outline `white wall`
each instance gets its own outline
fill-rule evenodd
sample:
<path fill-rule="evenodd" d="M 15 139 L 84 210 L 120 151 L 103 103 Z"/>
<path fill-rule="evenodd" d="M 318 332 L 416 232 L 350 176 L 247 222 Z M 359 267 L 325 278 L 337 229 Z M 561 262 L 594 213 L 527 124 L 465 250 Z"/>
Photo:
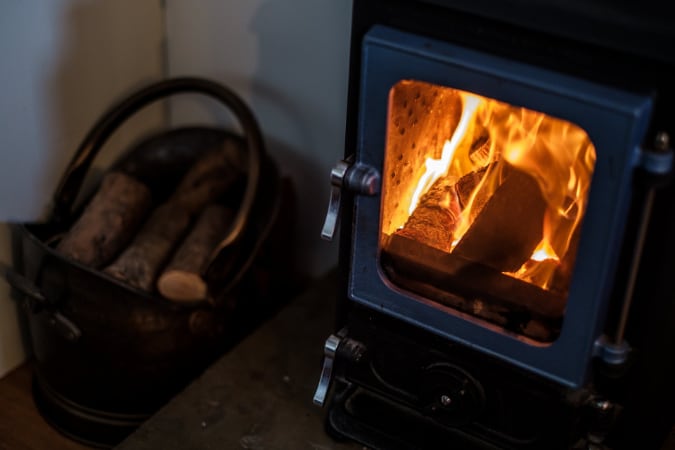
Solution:
<path fill-rule="evenodd" d="M 337 245 L 320 241 L 319 235 L 328 200 L 330 168 L 342 157 L 347 85 L 348 41 L 351 2 L 335 0 L 165 0 L 166 16 L 162 10 L 163 0 L 42 0 L 31 2 L 5 2 L 0 15 L 0 143 L 0 221 L 23 222 L 48 218 L 51 195 L 76 147 L 96 118 L 114 102 L 135 89 L 161 77 L 168 66 L 168 75 L 194 75 L 208 77 L 232 87 L 249 103 L 260 122 L 271 154 L 294 182 L 299 202 L 298 261 L 309 274 L 320 274 L 337 263 Z M 0 281 L 0 377 L 24 359 L 28 348 L 22 337 L 24 326 L 5 281 Z M 127 123 L 113 138 L 96 164 L 103 167 L 143 131 L 163 124 L 161 108 L 151 108 Z M 173 123 L 227 121 L 229 117 L 220 108 L 188 96 L 173 104 Z M 12 264 L 8 226 L 0 222 L 0 263 Z M 169 36 L 168 65 L 162 43 L 164 34 Z"/>
<path fill-rule="evenodd" d="M 163 73 L 163 14 L 160 0 L 42 0 L 29 2 L 17 1 L 3 2 L 0 18 L 0 176 L 0 220 L 25 222 L 46 217 L 55 187 L 77 145 L 97 117 L 114 102 L 140 86 L 161 78 Z M 0 377 L 21 362 L 25 356 L 27 347 L 21 337 L 22 321 L 5 282 L 0 280 Z M 117 155 L 117 150 L 140 136 L 143 130 L 160 126 L 163 116 L 160 107 L 154 107 L 146 111 L 124 126 L 105 149 L 105 155 L 96 164 L 104 166 Z M 11 258 L 8 227 L 0 223 L 0 262 L 11 265 Z"/>
<path fill-rule="evenodd" d="M 233 88 L 252 108 L 261 125 L 270 152 L 285 173 L 292 177 L 298 194 L 299 218 L 297 240 L 299 266 L 311 274 L 320 274 L 337 263 L 337 244 L 324 242 L 319 237 L 328 201 L 330 168 L 343 156 L 351 2 L 344 0 L 201 0 L 193 1 L 167 0 L 167 23 L 169 75 L 203 75 Z M 228 115 L 199 99 L 180 98 L 172 109 L 174 123 L 204 123 L 215 117 L 221 123 L 228 120 Z"/>

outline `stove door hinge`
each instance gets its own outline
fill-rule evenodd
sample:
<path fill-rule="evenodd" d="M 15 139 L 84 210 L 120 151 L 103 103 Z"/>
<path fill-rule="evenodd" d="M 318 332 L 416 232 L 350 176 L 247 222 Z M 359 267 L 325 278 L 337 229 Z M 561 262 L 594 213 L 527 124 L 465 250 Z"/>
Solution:
<path fill-rule="evenodd" d="M 632 258 L 630 263 L 626 286 L 623 295 L 620 314 L 612 335 L 604 335 L 595 342 L 594 349 L 594 354 L 610 366 L 617 367 L 626 363 L 630 353 L 630 346 L 624 339 L 625 331 L 629 316 L 644 245 L 646 238 L 656 191 L 660 180 L 671 173 L 673 164 L 673 150 L 670 145 L 670 136 L 665 132 L 658 132 L 655 137 L 652 148 L 640 150 L 638 165 L 651 176 L 650 181 L 643 200 L 638 229 L 633 248 Z"/>
<path fill-rule="evenodd" d="M 318 406 L 324 406 L 334 376 L 336 360 L 340 357 L 356 363 L 360 362 L 363 358 L 366 352 L 366 348 L 362 343 L 346 337 L 346 330 L 343 329 L 335 335 L 330 335 L 325 342 L 324 349 L 324 360 L 319 382 L 315 391 L 313 399 L 313 403 Z"/>
<path fill-rule="evenodd" d="M 660 132 L 656 134 L 653 144 L 650 148 L 640 148 L 637 165 L 649 174 L 657 176 L 667 175 L 672 172 L 673 162 L 673 150 L 670 145 L 670 137 L 668 133 L 664 132 Z"/>
<path fill-rule="evenodd" d="M 593 355 L 601 359 L 607 365 L 615 367 L 621 366 L 627 363 L 632 348 L 629 345 L 623 338 L 623 334 L 620 336 L 615 338 L 605 335 L 600 336 L 594 343 L 593 351 Z"/>
<path fill-rule="evenodd" d="M 353 163 L 353 155 L 346 159 L 338 162 L 331 172 L 330 178 L 331 182 L 331 190 L 329 204 L 321 234 L 322 238 L 329 241 L 333 238 L 339 220 L 342 200 L 344 191 L 348 191 L 362 195 L 373 196 L 379 193 L 381 177 L 378 170 L 368 165 L 360 163 Z"/>

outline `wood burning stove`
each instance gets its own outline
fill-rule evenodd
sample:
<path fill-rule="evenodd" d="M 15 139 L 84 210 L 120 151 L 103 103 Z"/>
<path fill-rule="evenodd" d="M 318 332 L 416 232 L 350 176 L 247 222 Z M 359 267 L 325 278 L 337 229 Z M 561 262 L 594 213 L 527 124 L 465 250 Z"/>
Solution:
<path fill-rule="evenodd" d="M 668 231 L 673 222 L 672 152 L 669 143 L 675 124 L 668 107 L 674 96 L 675 56 L 658 50 L 675 43 L 675 31 L 662 25 L 665 13 L 656 5 L 642 6 L 520 1 L 517 10 L 483 1 L 354 1 L 350 92 L 345 159 L 333 169 L 331 203 L 322 235 L 331 238 L 338 220 L 342 220 L 341 251 L 345 299 L 339 306 L 338 331 L 326 340 L 324 369 L 314 400 L 321 405 L 327 398 L 330 380 L 336 379 L 327 420 L 329 430 L 375 448 L 507 448 L 511 449 L 624 448 L 659 448 L 675 417 L 670 405 L 665 414 L 655 414 L 659 398 L 671 403 L 674 391 L 667 380 L 675 374 L 671 353 L 675 344 L 672 288 L 667 269 L 672 269 L 674 240 Z M 567 18 L 562 24 L 551 20 L 552 14 Z"/>

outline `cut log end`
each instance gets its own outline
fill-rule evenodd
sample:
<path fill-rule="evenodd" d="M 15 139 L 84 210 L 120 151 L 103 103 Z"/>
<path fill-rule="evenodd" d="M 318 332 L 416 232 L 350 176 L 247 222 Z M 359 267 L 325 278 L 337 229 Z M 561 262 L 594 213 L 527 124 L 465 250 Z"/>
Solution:
<path fill-rule="evenodd" d="M 190 232 L 183 241 L 171 260 L 159 277 L 157 284 L 157 289 L 165 298 L 178 301 L 191 301 L 202 300 L 206 298 L 208 289 L 207 283 L 202 279 L 202 272 L 206 267 L 211 252 L 228 229 L 234 215 L 233 211 L 219 204 L 212 204 L 205 208 Z"/>
<path fill-rule="evenodd" d="M 194 273 L 177 270 L 171 270 L 164 273 L 158 281 L 157 286 L 160 293 L 166 298 L 174 301 L 183 302 L 201 301 L 206 299 L 208 291 L 206 283 L 198 274 Z"/>

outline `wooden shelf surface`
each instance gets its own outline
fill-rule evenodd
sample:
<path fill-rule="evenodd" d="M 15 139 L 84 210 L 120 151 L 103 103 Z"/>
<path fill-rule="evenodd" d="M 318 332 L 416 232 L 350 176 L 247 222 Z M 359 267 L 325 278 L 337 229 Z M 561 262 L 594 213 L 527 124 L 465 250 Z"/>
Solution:
<path fill-rule="evenodd" d="M 0 450 L 84 450 L 92 448 L 83 445 L 64 436 L 49 425 L 39 413 L 34 403 L 31 390 L 32 376 L 32 362 L 29 361 L 11 372 L 0 380 Z"/>

